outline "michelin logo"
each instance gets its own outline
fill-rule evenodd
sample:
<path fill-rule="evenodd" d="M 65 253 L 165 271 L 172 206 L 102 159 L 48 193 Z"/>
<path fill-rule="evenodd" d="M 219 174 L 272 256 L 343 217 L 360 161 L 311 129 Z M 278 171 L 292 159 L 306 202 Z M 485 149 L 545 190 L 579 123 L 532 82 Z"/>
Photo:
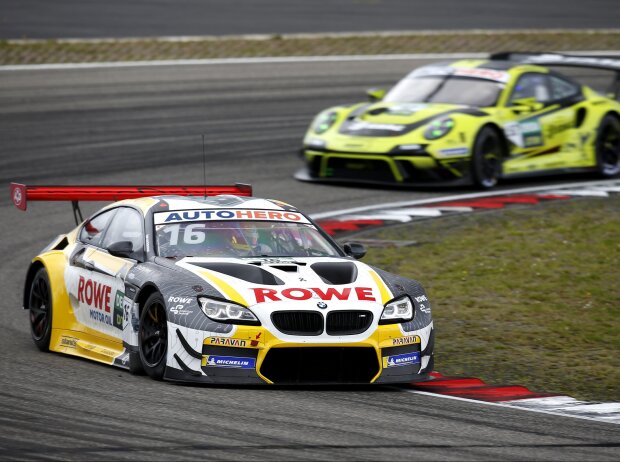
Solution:
<path fill-rule="evenodd" d="M 255 369 L 255 358 L 221 356 L 209 355 L 204 356 L 204 363 L 203 365 L 211 367 L 241 368 L 242 369 Z"/>
<path fill-rule="evenodd" d="M 413 352 L 397 355 L 383 357 L 383 367 L 386 368 L 403 366 L 415 364 L 420 364 L 420 352 Z"/>

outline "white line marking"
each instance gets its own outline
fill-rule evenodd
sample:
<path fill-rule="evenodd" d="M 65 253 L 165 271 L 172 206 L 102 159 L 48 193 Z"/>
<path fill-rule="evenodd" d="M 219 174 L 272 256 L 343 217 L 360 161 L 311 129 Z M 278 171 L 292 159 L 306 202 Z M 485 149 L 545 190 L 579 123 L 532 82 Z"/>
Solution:
<path fill-rule="evenodd" d="M 534 409 L 527 407 L 519 407 L 518 405 L 508 404 L 506 403 L 514 403 L 517 401 L 503 402 L 491 402 L 453 396 L 421 391 L 415 390 L 409 390 L 400 388 L 400 390 L 410 393 L 417 394 L 439 398 L 449 399 L 472 403 L 497 407 L 515 409 L 526 411 L 535 412 L 557 416 L 574 418 L 599 422 L 606 423 L 619 424 L 620 422 L 613 422 L 603 421 L 598 418 L 589 417 L 587 416 L 567 414 L 559 412 L 539 409 Z"/>
<path fill-rule="evenodd" d="M 586 189 L 581 190 L 557 190 L 549 191 L 548 194 L 552 194 L 578 196 L 582 196 L 586 197 L 590 196 L 597 197 L 607 197 L 610 195 L 606 191 L 602 190 Z"/>
<path fill-rule="evenodd" d="M 357 215 L 349 215 L 342 218 L 343 221 L 362 220 L 386 220 L 399 221 L 404 223 L 411 221 L 411 217 L 405 214 L 401 215 L 394 213 L 393 214 L 383 213 L 384 214 L 379 214 L 365 215 L 361 214 Z"/>
<path fill-rule="evenodd" d="M 442 214 L 442 211 L 436 208 L 432 208 L 406 208 L 395 210 L 388 210 L 384 212 L 390 214 L 405 214 L 411 216 L 436 217 L 443 215 Z"/>
<path fill-rule="evenodd" d="M 457 201 L 487 197 L 525 193 L 533 193 L 554 191 L 558 194 L 566 194 L 560 189 L 565 188 L 572 188 L 588 186 L 604 186 L 608 183 L 615 187 L 618 183 L 618 179 L 612 180 L 600 180 L 591 182 L 573 183 L 569 183 L 561 185 L 547 186 L 538 186 L 505 190 L 497 190 L 489 192 L 483 192 L 430 198 L 379 204 L 371 206 L 364 206 L 313 214 L 310 216 L 316 220 L 347 214 L 366 213 L 372 210 L 385 209 L 436 203 L 441 202 Z"/>

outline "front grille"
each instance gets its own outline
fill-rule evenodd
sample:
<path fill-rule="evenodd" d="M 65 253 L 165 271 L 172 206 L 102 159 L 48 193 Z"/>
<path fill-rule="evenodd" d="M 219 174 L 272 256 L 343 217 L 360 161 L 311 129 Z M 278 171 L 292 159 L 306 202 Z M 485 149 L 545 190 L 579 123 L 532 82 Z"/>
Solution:
<path fill-rule="evenodd" d="M 330 177 L 348 179 L 359 179 L 381 181 L 396 181 L 389 164 L 385 161 L 372 159 L 366 159 L 362 157 L 356 158 L 349 158 L 331 157 L 328 161 L 326 176 Z"/>
<path fill-rule="evenodd" d="M 267 354 L 260 368 L 261 374 L 276 384 L 358 384 L 369 383 L 379 371 L 379 365 L 375 349 L 368 347 L 299 347 L 294 348 L 273 348 Z"/>
<path fill-rule="evenodd" d="M 313 311 L 278 311 L 271 314 L 271 319 L 274 325 L 278 330 L 286 334 L 293 335 L 320 335 L 323 331 L 323 317 L 320 313 Z"/>
<path fill-rule="evenodd" d="M 372 323 L 373 317 L 372 313 L 369 311 L 345 310 L 347 311 L 333 311 L 328 314 L 326 324 L 326 331 L 328 335 L 352 335 L 361 333 L 367 330 Z"/>

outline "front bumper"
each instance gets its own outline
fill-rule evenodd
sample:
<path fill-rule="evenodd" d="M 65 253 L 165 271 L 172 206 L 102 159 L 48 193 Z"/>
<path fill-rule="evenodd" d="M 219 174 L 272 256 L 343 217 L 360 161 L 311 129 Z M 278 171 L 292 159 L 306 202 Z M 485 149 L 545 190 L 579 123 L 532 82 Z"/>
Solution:
<path fill-rule="evenodd" d="M 432 323 L 418 331 L 404 332 L 399 325 L 381 325 L 364 341 L 348 343 L 341 336 L 331 343 L 315 343 L 304 337 L 298 343 L 283 342 L 262 327 L 238 326 L 230 337 L 212 336 L 207 333 L 169 324 L 169 349 L 165 379 L 177 381 L 228 384 L 270 384 L 281 385 L 304 384 L 374 384 L 405 383 L 427 380 L 433 367 L 434 332 Z"/>
<path fill-rule="evenodd" d="M 416 155 L 364 153 L 351 153 L 305 149 L 301 153 L 307 166 L 295 174 L 295 178 L 301 181 L 375 184 L 380 185 L 403 186 L 440 185 L 452 185 L 471 184 L 470 165 L 470 158 L 459 158 L 438 160 L 426 152 L 416 153 Z"/>

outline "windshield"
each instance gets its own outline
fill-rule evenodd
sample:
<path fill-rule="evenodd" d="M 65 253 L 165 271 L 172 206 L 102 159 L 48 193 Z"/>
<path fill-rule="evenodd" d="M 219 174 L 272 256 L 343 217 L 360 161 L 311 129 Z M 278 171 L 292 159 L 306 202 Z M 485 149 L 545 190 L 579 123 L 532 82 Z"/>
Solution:
<path fill-rule="evenodd" d="M 339 256 L 338 250 L 328 242 L 312 224 L 266 221 L 245 221 L 206 221 L 173 223 L 156 225 L 156 242 L 157 254 L 162 257 L 179 258 L 188 256 L 203 257 L 283 257 L 324 256 Z"/>
<path fill-rule="evenodd" d="M 495 106 L 504 84 L 491 80 L 449 76 L 420 76 L 418 77 L 409 77 L 402 80 L 388 92 L 383 101 L 387 102 L 438 103 L 454 104 L 483 107 Z"/>

